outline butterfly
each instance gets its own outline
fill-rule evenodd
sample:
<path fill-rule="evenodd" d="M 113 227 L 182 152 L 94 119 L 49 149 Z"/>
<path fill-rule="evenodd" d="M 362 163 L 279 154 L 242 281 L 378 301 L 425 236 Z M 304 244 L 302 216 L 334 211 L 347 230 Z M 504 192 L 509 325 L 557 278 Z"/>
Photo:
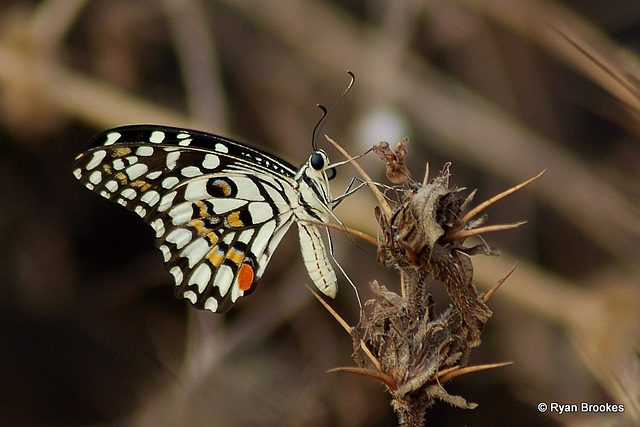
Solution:
<path fill-rule="evenodd" d="M 315 151 L 299 169 L 273 155 L 231 139 L 199 131 L 155 125 L 131 125 L 108 130 L 93 137 L 87 150 L 75 157 L 73 175 L 90 190 L 138 214 L 155 232 L 155 244 L 162 253 L 166 267 L 175 280 L 175 295 L 190 301 L 196 308 L 222 313 L 228 311 L 239 298 L 253 291 L 285 233 L 295 221 L 298 227 L 302 257 L 310 277 L 320 291 L 332 298 L 337 294 L 337 280 L 317 225 L 309 221 L 325 223 L 329 221 L 336 202 L 330 192 L 329 181 L 336 172 L 326 153 L 314 146 Z"/>

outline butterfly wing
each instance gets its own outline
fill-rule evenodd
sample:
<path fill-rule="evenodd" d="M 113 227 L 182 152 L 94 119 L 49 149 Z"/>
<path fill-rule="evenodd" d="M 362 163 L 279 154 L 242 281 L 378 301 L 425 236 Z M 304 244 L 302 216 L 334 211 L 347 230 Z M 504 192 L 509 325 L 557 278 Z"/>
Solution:
<path fill-rule="evenodd" d="M 295 184 L 293 167 L 280 159 L 229 139 L 206 133 L 173 128 L 142 125 L 117 128 L 96 136 L 90 143 L 91 149 L 75 158 L 74 175 L 91 190 L 135 212 L 156 231 L 156 245 L 163 254 L 166 266 L 176 281 L 176 295 L 190 300 L 194 306 L 217 312 L 227 311 L 238 298 L 251 292 L 264 271 L 273 252 L 294 219 L 291 203 Z"/>

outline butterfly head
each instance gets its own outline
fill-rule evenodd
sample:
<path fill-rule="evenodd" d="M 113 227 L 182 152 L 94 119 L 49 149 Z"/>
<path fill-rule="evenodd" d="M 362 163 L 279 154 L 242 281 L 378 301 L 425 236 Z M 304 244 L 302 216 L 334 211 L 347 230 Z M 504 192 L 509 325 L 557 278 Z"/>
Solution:
<path fill-rule="evenodd" d="M 311 155 L 307 163 L 307 165 L 310 170 L 307 174 L 318 174 L 326 176 L 326 179 L 330 180 L 334 179 L 337 173 L 335 167 L 330 167 L 330 164 L 328 156 L 324 150 L 318 149 Z"/>

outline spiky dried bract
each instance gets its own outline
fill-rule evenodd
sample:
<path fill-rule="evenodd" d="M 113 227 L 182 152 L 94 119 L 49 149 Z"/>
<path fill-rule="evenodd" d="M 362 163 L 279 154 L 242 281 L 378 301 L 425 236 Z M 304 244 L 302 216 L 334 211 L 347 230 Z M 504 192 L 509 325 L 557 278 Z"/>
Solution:
<path fill-rule="evenodd" d="M 468 364 L 471 351 L 481 344 L 481 333 L 492 313 L 473 283 L 473 266 L 470 256 L 477 254 L 494 255 L 498 253 L 485 244 L 469 247 L 464 246 L 466 231 L 480 227 L 487 218 L 464 217 L 474 193 L 464 197 L 463 189 L 449 187 L 449 169 L 447 165 L 436 178 L 424 185 L 413 180 L 404 163 L 407 152 L 407 140 L 403 140 L 393 151 L 386 142 L 380 144 L 373 149 L 387 165 L 387 175 L 401 195 L 391 214 L 386 214 L 377 206 L 375 212 L 380 227 L 378 257 L 380 264 L 399 270 L 402 279 L 403 291 L 401 296 L 375 281 L 371 285 L 376 298 L 367 302 L 359 328 L 353 330 L 354 348 L 354 359 L 364 373 L 369 370 L 374 378 L 383 378 L 393 397 L 393 405 L 400 418 L 401 425 L 423 425 L 426 408 L 437 399 L 461 408 L 471 409 L 477 406 L 460 397 L 448 394 L 439 381 L 440 373 L 458 370 L 462 373 L 469 371 L 460 369 Z M 444 284 L 452 303 L 442 314 L 437 316 L 432 298 L 428 291 L 429 286 L 438 282 Z M 362 342 L 377 359 L 378 369 L 362 353 Z"/>
<path fill-rule="evenodd" d="M 449 171 L 446 167 L 441 173 L 428 184 L 423 186 L 413 181 L 406 186 L 403 197 L 390 218 L 386 218 L 379 209 L 376 209 L 376 216 L 381 229 L 378 256 L 380 262 L 387 266 L 399 269 L 402 275 L 409 308 L 409 315 L 418 315 L 429 306 L 426 291 L 430 282 L 439 281 L 445 285 L 454 307 L 463 321 L 458 329 L 450 331 L 464 340 L 469 350 L 480 345 L 480 336 L 484 325 L 492 314 L 473 284 L 473 266 L 469 255 L 480 253 L 485 254 L 497 254 L 485 244 L 466 248 L 463 240 L 452 240 L 448 239 L 452 230 L 467 229 L 480 226 L 485 218 L 466 224 L 459 224 L 464 209 L 470 202 L 472 196 L 464 197 L 461 189 L 449 188 Z"/>

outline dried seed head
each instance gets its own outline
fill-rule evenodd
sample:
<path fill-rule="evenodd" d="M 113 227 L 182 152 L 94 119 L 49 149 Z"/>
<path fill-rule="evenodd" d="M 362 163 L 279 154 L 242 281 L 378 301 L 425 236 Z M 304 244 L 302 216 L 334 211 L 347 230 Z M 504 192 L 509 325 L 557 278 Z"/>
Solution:
<path fill-rule="evenodd" d="M 376 297 L 365 304 L 365 312 L 359 326 L 351 331 L 354 342 L 354 359 L 359 366 L 358 373 L 379 379 L 388 386 L 393 398 L 393 405 L 400 417 L 401 424 L 409 420 L 423 420 L 425 410 L 436 399 L 467 409 L 475 407 L 461 397 L 448 394 L 441 385 L 441 381 L 472 371 L 499 366 L 495 365 L 466 368 L 472 350 L 480 345 L 482 329 L 492 314 L 483 296 L 473 284 L 473 265 L 470 256 L 477 254 L 494 255 L 498 253 L 484 244 L 465 248 L 464 243 L 467 236 L 510 228 L 520 224 L 478 228 L 487 220 L 485 216 L 472 220 L 486 206 L 529 183 L 515 187 L 467 212 L 475 192 L 463 197 L 463 190 L 449 185 L 449 165 L 445 166 L 438 176 L 427 183 L 426 175 L 423 183 L 414 182 L 405 164 L 408 140 L 404 139 L 392 151 L 387 143 L 380 143 L 372 149 L 386 164 L 388 178 L 395 185 L 400 198 L 391 212 L 376 207 L 375 214 L 379 224 L 378 260 L 384 265 L 400 272 L 403 293 L 399 295 L 375 281 L 370 284 Z M 438 282 L 444 284 L 453 304 L 441 314 L 436 316 L 434 302 L 427 290 L 430 285 Z"/>

